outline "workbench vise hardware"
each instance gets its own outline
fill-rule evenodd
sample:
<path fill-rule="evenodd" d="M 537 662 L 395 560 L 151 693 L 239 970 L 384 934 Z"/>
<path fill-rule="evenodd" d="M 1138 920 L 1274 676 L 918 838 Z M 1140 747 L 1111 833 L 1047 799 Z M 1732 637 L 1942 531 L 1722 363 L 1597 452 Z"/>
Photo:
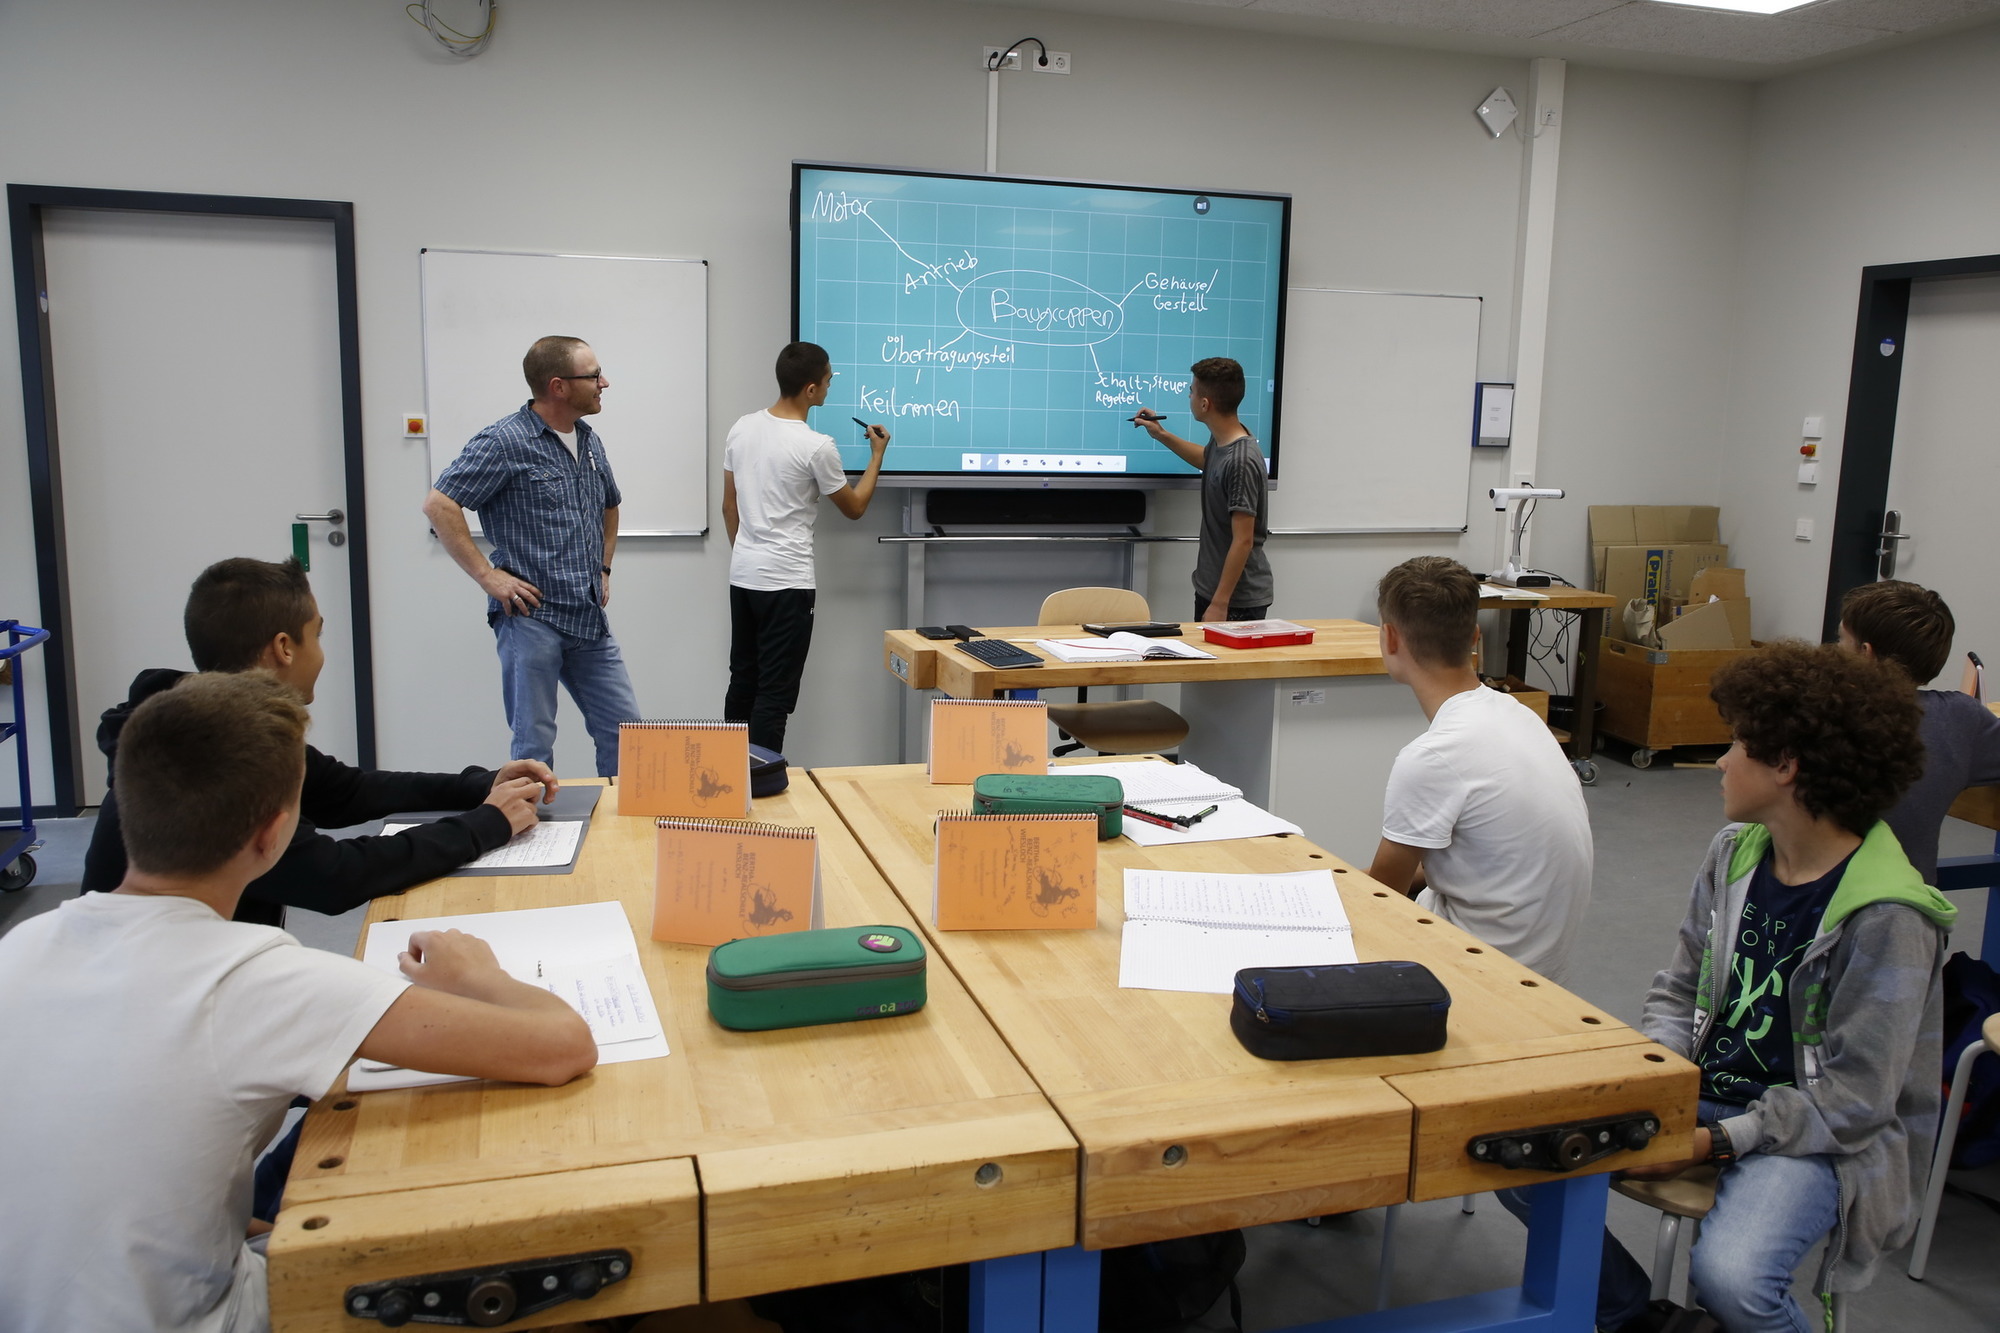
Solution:
<path fill-rule="evenodd" d="M 606 1286 L 625 1280 L 632 1272 L 632 1255 L 625 1249 L 608 1250 L 367 1283 L 348 1287 L 343 1297 L 343 1308 L 350 1316 L 395 1327 L 410 1323 L 467 1327 L 496 1327 L 573 1299 L 590 1299 Z"/>
<path fill-rule="evenodd" d="M 1532 1169 L 1562 1173 L 1598 1161 L 1620 1150 L 1641 1151 L 1660 1130 L 1660 1119 L 1650 1111 L 1625 1115 L 1479 1136 L 1469 1141 L 1466 1151 L 1475 1161 L 1497 1165 L 1509 1170 Z"/>

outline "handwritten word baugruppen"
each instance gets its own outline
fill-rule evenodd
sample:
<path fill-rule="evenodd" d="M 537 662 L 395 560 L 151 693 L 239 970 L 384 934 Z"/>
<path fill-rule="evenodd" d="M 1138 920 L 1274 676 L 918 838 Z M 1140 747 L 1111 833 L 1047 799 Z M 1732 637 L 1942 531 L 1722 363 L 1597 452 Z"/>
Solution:
<path fill-rule="evenodd" d="M 1072 329 L 1101 328 L 1107 329 L 1116 327 L 1120 315 L 1116 309 L 1085 306 L 1054 307 L 1023 307 L 1015 305 L 1006 289 L 996 288 L 991 292 L 991 317 L 997 323 L 1006 320 L 1018 320 L 1041 332 L 1059 326 Z"/>

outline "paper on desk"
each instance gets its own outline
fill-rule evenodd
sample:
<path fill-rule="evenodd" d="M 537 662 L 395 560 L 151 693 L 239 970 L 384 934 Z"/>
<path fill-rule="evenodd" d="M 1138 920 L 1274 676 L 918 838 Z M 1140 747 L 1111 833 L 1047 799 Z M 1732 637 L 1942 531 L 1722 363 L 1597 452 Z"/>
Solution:
<path fill-rule="evenodd" d="M 1547 594 L 1513 586 L 1488 583 L 1480 583 L 1480 598 L 1498 598 L 1503 600 L 1537 602 L 1549 600 Z"/>
<path fill-rule="evenodd" d="M 1119 983 L 1121 987 L 1229 994 L 1237 971 L 1245 967 L 1318 965 L 1357 962 L 1349 924 L 1330 870 L 1263 876 L 1127 870 Z"/>
<path fill-rule="evenodd" d="M 516 979 L 547 988 L 576 1007 L 588 1023 L 599 1047 L 600 1064 L 664 1057 L 669 1049 L 623 905 L 613 902 L 375 923 L 367 932 L 362 962 L 400 976 L 398 958 L 414 931 L 456 929 L 483 939 L 493 950 L 500 967 Z M 360 1092 L 467 1081 L 461 1076 L 425 1073 L 359 1060 L 349 1069 L 348 1088 Z"/>
<path fill-rule="evenodd" d="M 580 820 L 539 821 L 529 829 L 460 868 L 466 870 L 516 868 L 558 868 L 567 866 L 575 857 L 586 823 Z M 412 823 L 388 822 L 383 825 L 383 833 L 388 836 L 420 825 Z"/>
<path fill-rule="evenodd" d="M 1127 919 L 1180 921 L 1287 929 L 1351 930 L 1331 869 L 1262 875 L 1129 869 L 1124 871 L 1124 912 Z"/>
<path fill-rule="evenodd" d="M 1077 639 L 1037 639 L 1032 641 L 1036 647 L 1064 662 L 1134 662 L 1151 659 L 1215 659 L 1215 654 L 1178 640 L 1143 636 L 1127 632 L 1120 632 L 1103 638 Z"/>
<path fill-rule="evenodd" d="M 1219 808 L 1192 826 L 1168 828 L 1127 816 L 1122 823 L 1123 835 L 1144 847 L 1163 846 L 1288 834 L 1302 835 L 1302 828 L 1240 798 L 1231 798 L 1218 801 L 1137 801 L 1128 796 L 1132 804 L 1168 816 L 1190 816 L 1212 804 Z"/>
<path fill-rule="evenodd" d="M 1148 807 L 1157 802 L 1193 801 L 1204 805 L 1241 797 L 1242 790 L 1209 774 L 1192 763 L 1175 764 L 1160 760 L 1141 760 L 1132 762 L 1074 765 L 1050 765 L 1048 772 L 1053 775 L 1103 775 L 1120 779 L 1126 803 Z"/>

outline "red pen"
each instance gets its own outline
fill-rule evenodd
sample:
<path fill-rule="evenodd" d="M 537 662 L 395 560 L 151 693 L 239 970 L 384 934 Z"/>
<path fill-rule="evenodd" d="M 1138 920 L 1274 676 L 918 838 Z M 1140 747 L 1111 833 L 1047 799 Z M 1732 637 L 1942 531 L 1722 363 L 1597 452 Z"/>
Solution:
<path fill-rule="evenodd" d="M 1127 805 L 1123 807 L 1126 814 L 1152 824 L 1182 832 L 1183 827 L 1171 818 Z"/>

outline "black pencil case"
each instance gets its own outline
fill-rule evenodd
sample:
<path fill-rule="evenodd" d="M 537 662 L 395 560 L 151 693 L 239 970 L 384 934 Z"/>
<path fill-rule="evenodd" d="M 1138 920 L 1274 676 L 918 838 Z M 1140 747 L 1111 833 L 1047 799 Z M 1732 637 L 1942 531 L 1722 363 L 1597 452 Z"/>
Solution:
<path fill-rule="evenodd" d="M 1365 963 L 1242 969 L 1236 973 L 1230 1022 L 1235 1036 L 1252 1055 L 1271 1060 L 1298 1060 L 1410 1054 L 1437 1050 L 1445 1044 L 1450 995 L 1428 968 L 1410 960 Z"/>

